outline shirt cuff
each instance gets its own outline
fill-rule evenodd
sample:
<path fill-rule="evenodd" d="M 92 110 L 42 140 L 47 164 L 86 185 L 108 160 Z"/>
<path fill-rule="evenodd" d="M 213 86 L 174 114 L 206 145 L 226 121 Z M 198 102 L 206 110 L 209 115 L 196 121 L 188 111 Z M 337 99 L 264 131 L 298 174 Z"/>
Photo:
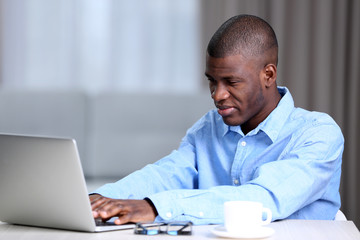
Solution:
<path fill-rule="evenodd" d="M 158 193 L 150 196 L 149 199 L 151 200 L 158 212 L 158 215 L 155 220 L 157 222 L 184 221 L 191 221 L 194 225 L 209 224 L 219 224 L 223 222 L 223 210 L 222 203 L 218 203 L 212 198 L 208 198 L 208 194 L 206 190 L 172 190 Z"/>

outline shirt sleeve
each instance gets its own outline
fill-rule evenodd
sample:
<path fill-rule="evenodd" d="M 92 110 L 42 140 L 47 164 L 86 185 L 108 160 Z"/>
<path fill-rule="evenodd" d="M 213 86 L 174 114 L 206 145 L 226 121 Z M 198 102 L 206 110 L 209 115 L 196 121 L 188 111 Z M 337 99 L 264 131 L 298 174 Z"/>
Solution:
<path fill-rule="evenodd" d="M 197 170 L 195 164 L 195 160 L 194 147 L 186 141 L 183 141 L 178 150 L 174 150 L 172 153 L 153 164 L 150 164 L 139 170 L 132 173 L 126 177 L 114 183 L 105 184 L 105 185 L 92 192 L 92 194 L 96 193 L 110 198 L 119 199 L 142 199 L 154 194 L 155 193 L 167 191 L 171 189 L 192 189 L 197 188 Z"/>
<path fill-rule="evenodd" d="M 326 191 L 333 191 L 333 194 L 338 194 L 340 180 L 341 162 L 344 141 L 340 130 L 337 125 L 313 123 L 311 127 L 295 136 L 293 141 L 286 148 L 278 160 L 266 163 L 256 169 L 253 178 L 249 181 L 239 186 L 218 186 L 201 190 L 187 190 L 182 189 L 156 193 L 148 197 L 154 204 L 159 214 L 156 221 L 190 220 L 195 224 L 218 224 L 223 222 L 223 202 L 230 200 L 242 200 L 259 201 L 272 210 L 274 220 L 295 217 L 299 218 L 328 219 L 334 216 L 339 207 L 330 201 L 325 209 L 311 209 L 316 201 L 327 202 L 323 197 Z M 302 213 L 301 209 L 308 209 Z"/>
<path fill-rule="evenodd" d="M 166 192 L 172 189 L 194 189 L 198 188 L 198 171 L 196 161 L 196 157 L 194 144 L 192 140 L 194 135 L 200 129 L 207 123 L 209 117 L 208 114 L 199 119 L 187 132 L 178 149 L 173 151 L 172 153 L 156 162 L 154 164 L 150 164 L 139 170 L 134 172 L 122 179 L 114 183 L 105 184 L 90 194 L 100 194 L 106 197 L 117 199 L 142 199 L 159 192 Z"/>

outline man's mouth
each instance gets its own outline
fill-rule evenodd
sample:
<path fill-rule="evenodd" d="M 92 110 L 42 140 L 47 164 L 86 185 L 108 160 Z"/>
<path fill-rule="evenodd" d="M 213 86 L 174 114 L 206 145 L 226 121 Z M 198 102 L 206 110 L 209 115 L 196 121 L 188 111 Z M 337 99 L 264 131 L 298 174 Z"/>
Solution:
<path fill-rule="evenodd" d="M 218 107 L 218 112 L 222 117 L 226 117 L 232 114 L 235 110 L 235 108 L 234 107 L 224 106 L 218 106 L 217 109 Z"/>

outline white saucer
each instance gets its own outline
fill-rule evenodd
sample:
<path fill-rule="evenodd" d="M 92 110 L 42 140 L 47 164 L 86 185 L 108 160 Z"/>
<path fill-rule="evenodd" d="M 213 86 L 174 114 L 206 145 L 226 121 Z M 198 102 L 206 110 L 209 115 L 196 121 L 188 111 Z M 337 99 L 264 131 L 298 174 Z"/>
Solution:
<path fill-rule="evenodd" d="M 244 239 L 258 239 L 265 238 L 269 237 L 274 234 L 275 230 L 269 227 L 261 227 L 255 231 L 251 232 L 243 232 L 233 233 L 226 231 L 225 227 L 223 226 L 218 226 L 213 229 L 210 231 L 214 234 L 219 237 L 231 238 Z"/>

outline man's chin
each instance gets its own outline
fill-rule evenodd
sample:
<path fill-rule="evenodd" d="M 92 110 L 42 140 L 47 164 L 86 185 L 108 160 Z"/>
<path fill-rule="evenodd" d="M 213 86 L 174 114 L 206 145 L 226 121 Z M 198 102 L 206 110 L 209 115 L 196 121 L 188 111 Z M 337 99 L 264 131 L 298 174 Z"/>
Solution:
<path fill-rule="evenodd" d="M 231 126 L 237 126 L 241 125 L 241 122 L 235 119 L 233 119 L 229 117 L 223 117 L 223 120 L 226 125 Z"/>

